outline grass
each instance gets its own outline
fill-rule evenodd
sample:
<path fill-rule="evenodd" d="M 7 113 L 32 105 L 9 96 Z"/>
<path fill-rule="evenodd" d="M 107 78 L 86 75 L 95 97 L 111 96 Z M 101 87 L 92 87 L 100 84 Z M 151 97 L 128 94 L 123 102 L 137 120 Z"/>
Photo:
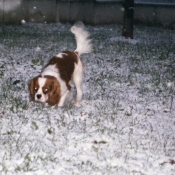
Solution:
<path fill-rule="evenodd" d="M 94 53 L 82 56 L 82 59 L 85 64 L 84 91 L 84 96 L 80 107 L 70 105 L 60 108 L 53 106 L 44 107 L 42 104 L 36 104 L 29 101 L 29 93 L 28 86 L 30 79 L 39 74 L 43 67 L 51 57 L 63 50 L 75 50 L 75 43 L 73 35 L 69 31 L 71 25 L 67 24 L 23 24 L 25 25 L 1 26 L 0 51 L 0 127 L 0 170 L 1 174 L 29 175 L 82 174 L 121 174 L 142 175 L 173 174 L 174 170 L 173 164 L 167 163 L 170 159 L 174 160 L 174 121 L 174 77 L 175 73 L 174 66 L 174 59 L 175 53 L 174 49 L 175 37 L 174 31 L 155 28 L 150 28 L 142 26 L 135 26 L 134 33 L 134 40 L 126 40 L 121 37 L 122 26 L 118 25 L 94 26 L 87 26 L 93 40 L 94 48 Z"/>

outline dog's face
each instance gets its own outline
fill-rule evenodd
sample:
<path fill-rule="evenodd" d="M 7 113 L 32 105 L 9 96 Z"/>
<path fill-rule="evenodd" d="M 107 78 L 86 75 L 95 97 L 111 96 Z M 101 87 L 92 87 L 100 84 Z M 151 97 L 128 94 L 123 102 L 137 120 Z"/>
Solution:
<path fill-rule="evenodd" d="M 47 102 L 52 105 L 57 104 L 60 99 L 60 86 L 56 78 L 51 76 L 47 76 L 41 77 L 43 76 L 38 76 L 34 78 L 33 78 L 30 83 L 29 87 L 30 91 L 30 96 L 31 100 L 36 101 L 34 102 L 39 102 L 43 103 Z"/>

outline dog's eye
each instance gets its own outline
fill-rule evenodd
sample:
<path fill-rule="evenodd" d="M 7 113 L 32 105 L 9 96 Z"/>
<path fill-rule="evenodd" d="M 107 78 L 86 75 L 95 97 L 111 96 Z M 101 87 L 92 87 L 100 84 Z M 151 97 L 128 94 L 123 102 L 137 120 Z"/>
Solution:
<path fill-rule="evenodd" d="M 48 90 L 47 88 L 45 89 L 43 89 L 43 93 L 46 94 L 47 94 Z"/>
<path fill-rule="evenodd" d="M 34 92 L 37 92 L 37 87 L 34 87 Z"/>

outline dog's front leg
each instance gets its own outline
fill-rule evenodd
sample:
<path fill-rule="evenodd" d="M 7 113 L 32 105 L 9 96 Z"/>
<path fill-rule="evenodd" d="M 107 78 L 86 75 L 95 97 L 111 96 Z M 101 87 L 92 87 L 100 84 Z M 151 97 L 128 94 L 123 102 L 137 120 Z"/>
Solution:
<path fill-rule="evenodd" d="M 58 102 L 58 107 L 62 107 L 64 104 L 66 98 L 69 93 L 68 89 L 61 97 L 59 103 Z"/>

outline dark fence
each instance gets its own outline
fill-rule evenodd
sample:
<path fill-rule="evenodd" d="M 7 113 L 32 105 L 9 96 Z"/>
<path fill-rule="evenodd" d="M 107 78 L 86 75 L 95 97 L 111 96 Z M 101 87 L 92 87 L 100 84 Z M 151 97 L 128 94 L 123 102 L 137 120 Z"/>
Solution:
<path fill-rule="evenodd" d="M 117 0 L 111 0 L 107 1 L 103 0 L 12 0 L 0 0 L 0 23 L 20 23 L 25 21 L 28 22 L 38 22 L 42 23 L 61 22 L 69 22 L 82 21 L 85 23 L 96 25 L 97 24 L 107 24 L 112 23 L 123 24 L 123 1 Z M 161 4 L 153 3 L 146 3 L 135 1 L 134 14 L 134 24 L 142 24 L 154 26 L 163 26 L 163 27 L 175 29 L 175 3 L 159 3 Z"/>

